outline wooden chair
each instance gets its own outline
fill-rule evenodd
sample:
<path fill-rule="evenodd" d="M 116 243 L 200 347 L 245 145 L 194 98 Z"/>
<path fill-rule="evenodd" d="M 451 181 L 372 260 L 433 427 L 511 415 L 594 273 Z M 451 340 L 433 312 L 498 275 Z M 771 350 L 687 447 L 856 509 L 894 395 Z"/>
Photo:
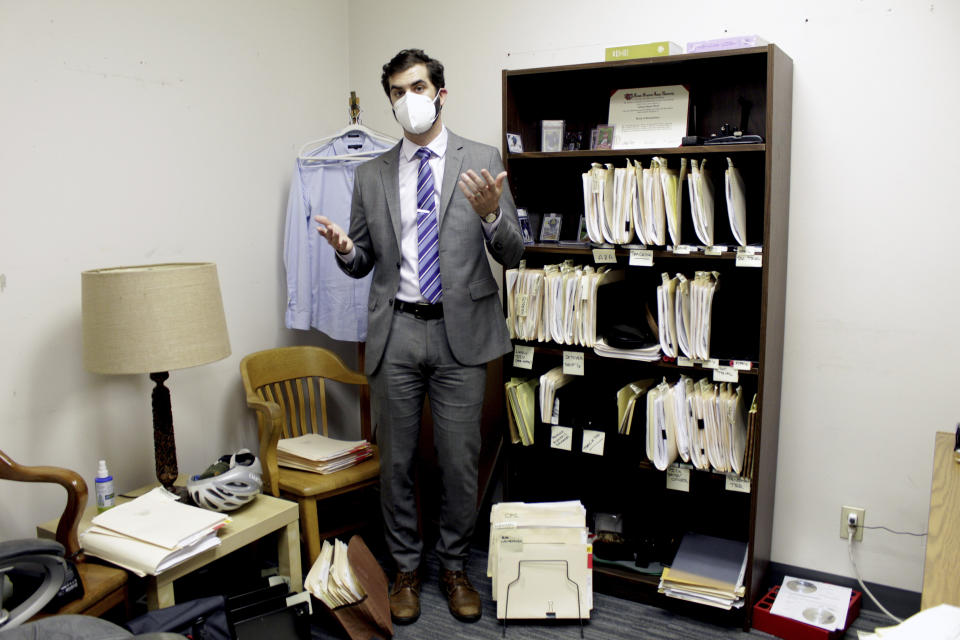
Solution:
<path fill-rule="evenodd" d="M 101 616 L 120 604 L 124 605 L 126 618 L 130 617 L 130 604 L 128 592 L 128 577 L 125 570 L 86 561 L 78 540 L 78 526 L 86 506 L 88 493 L 87 486 L 83 478 L 75 472 L 67 469 L 49 466 L 24 466 L 17 463 L 0 450 L 0 479 L 22 482 L 56 483 L 64 487 L 67 493 L 67 503 L 58 523 L 55 540 L 64 546 L 66 556 L 74 561 L 84 588 L 84 597 L 65 604 L 56 614 L 77 614 Z M 37 614 L 36 618 L 52 614 Z"/>
<path fill-rule="evenodd" d="M 379 478 L 379 451 L 374 446 L 374 456 L 352 467 L 330 474 L 321 474 L 281 467 L 277 463 L 277 444 L 280 438 L 296 437 L 310 433 L 328 434 L 327 407 L 327 380 L 358 386 L 361 409 L 361 437 L 370 441 L 371 429 L 369 390 L 365 376 L 348 368 L 337 355 L 323 348 L 308 346 L 295 346 L 265 350 L 248 355 L 241 360 L 240 368 L 248 406 L 255 410 L 258 420 L 261 462 L 264 473 L 264 490 L 275 496 L 295 500 L 299 503 L 300 531 L 312 566 L 320 552 L 322 540 L 359 527 L 363 522 L 327 522 L 321 531 L 318 516 L 318 502 L 375 485 Z"/>

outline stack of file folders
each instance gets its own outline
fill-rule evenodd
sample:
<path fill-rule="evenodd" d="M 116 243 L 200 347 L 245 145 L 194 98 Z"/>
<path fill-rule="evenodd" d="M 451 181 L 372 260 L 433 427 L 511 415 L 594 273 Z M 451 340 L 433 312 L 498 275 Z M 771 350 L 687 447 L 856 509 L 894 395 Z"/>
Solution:
<path fill-rule="evenodd" d="M 279 439 L 277 447 L 277 461 L 280 466 L 323 474 L 332 473 L 355 465 L 373 456 L 375 451 L 367 440 L 353 441 L 343 441 L 312 433 L 297 437 Z"/>
<path fill-rule="evenodd" d="M 89 528 L 80 533 L 80 542 L 86 553 L 118 565 L 140 576 L 156 575 L 220 544 L 217 531 L 229 521 L 224 514 L 180 503 L 177 497 L 160 486 L 135 499 L 118 505 L 94 517 Z"/>
<path fill-rule="evenodd" d="M 662 284 L 657 287 L 658 321 L 660 344 L 663 354 L 674 359 L 681 353 L 688 358 L 704 360 L 710 358 L 711 327 L 713 300 L 719 277 L 717 272 L 697 271 L 692 281 L 679 273 L 672 278 L 666 273 L 662 273 Z"/>
<path fill-rule="evenodd" d="M 334 616 L 343 626 L 352 640 L 386 639 L 393 635 L 392 623 L 389 606 L 386 576 L 360 536 L 354 535 L 347 545 L 338 539 L 324 541 L 320 554 L 304 580 L 304 588 L 330 609 Z"/>
<path fill-rule="evenodd" d="M 679 458 L 699 470 L 711 470 L 723 473 L 742 473 L 748 438 L 742 388 L 726 383 L 715 383 L 704 378 L 695 382 L 687 376 L 681 376 L 676 383 L 670 384 L 666 380 L 646 390 L 646 455 L 658 470 L 665 470 Z"/>
<path fill-rule="evenodd" d="M 682 243 L 683 182 L 686 178 L 692 221 L 697 237 L 704 246 L 714 246 L 715 236 L 714 216 L 715 212 L 714 186 L 706 159 L 700 161 L 681 158 L 679 169 L 669 167 L 666 157 L 654 157 L 646 169 L 640 161 L 628 159 L 626 167 L 595 163 L 582 175 L 585 223 L 590 241 L 595 244 L 628 244 L 637 241 L 645 245 L 665 246 L 669 242 L 676 246 Z M 740 173 L 729 157 L 724 175 L 724 191 L 731 231 L 738 245 L 746 246 L 746 198 L 744 182 Z"/>
<path fill-rule="evenodd" d="M 497 604 L 498 619 L 589 618 L 593 605 L 592 582 L 592 549 L 589 543 L 585 509 L 579 501 L 563 502 L 537 503 L 510 502 L 493 504 L 491 511 L 491 524 L 487 574 L 492 579 L 492 596 Z"/>
<path fill-rule="evenodd" d="M 582 346 L 592 348 L 597 341 L 597 310 L 598 288 L 624 279 L 624 271 L 565 263 L 557 265 L 547 265 L 540 269 L 530 268 L 510 269 L 505 272 L 507 299 L 508 328 L 512 339 Z"/>
<path fill-rule="evenodd" d="M 743 606 L 745 589 L 743 584 L 747 559 L 747 543 L 688 532 L 682 540 L 671 566 L 663 571 L 658 591 L 667 596 L 723 609 L 739 608 Z"/>
<path fill-rule="evenodd" d="M 513 444 L 522 443 L 525 447 L 534 443 L 536 390 L 540 380 L 536 378 L 527 379 L 513 378 L 505 384 L 507 408 L 508 426 Z"/>

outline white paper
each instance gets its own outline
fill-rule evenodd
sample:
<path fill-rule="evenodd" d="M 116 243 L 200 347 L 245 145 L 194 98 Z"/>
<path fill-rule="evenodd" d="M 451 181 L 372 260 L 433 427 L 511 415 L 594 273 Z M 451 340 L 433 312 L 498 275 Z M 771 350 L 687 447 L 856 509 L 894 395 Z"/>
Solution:
<path fill-rule="evenodd" d="M 851 595 L 851 589 L 825 583 L 788 576 L 785 576 L 770 611 L 773 614 L 788 618 L 829 630 L 843 629 L 846 625 L 846 617 Z"/>
<path fill-rule="evenodd" d="M 653 148 L 664 147 L 679 147 L 687 131 L 687 113 L 690 93 L 681 85 L 663 86 L 615 90 L 610 100 L 608 123 L 615 126 L 614 132 L 613 149 Z"/>

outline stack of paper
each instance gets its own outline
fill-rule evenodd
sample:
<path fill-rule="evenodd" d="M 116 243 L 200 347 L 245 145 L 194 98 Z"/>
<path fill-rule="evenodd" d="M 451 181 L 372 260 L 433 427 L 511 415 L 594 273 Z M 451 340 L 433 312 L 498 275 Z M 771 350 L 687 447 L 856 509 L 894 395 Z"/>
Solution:
<path fill-rule="evenodd" d="M 719 272 L 697 271 L 692 281 L 680 273 L 671 278 L 668 273 L 662 273 L 662 284 L 657 288 L 658 328 L 660 342 L 664 355 L 675 358 L 682 352 L 688 358 L 709 359 L 711 338 L 713 301 L 719 278 Z"/>
<path fill-rule="evenodd" d="M 360 536 L 354 535 L 346 545 L 338 539 L 333 543 L 325 540 L 320 554 L 304 580 L 304 588 L 328 607 L 333 615 L 342 625 L 351 640 L 369 640 L 373 638 L 390 638 L 394 635 L 390 612 L 387 579 L 377 561 Z"/>
<path fill-rule="evenodd" d="M 511 269 L 506 271 L 507 307 L 507 324 L 512 338 L 523 340 L 551 341 L 560 344 L 593 347 L 597 339 L 597 300 L 600 286 L 623 280 L 625 275 L 624 270 L 612 270 L 605 267 L 596 270 L 593 266 L 578 266 L 568 261 L 562 264 L 545 266 L 541 269 Z"/>
<path fill-rule="evenodd" d="M 609 346 L 604 338 L 598 338 L 595 343 L 593 349 L 598 356 L 649 362 L 661 360 L 661 349 L 659 343 L 650 345 L 646 347 L 634 349 L 623 349 Z"/>
<path fill-rule="evenodd" d="M 733 164 L 732 159 L 727 158 L 728 167 L 725 173 L 725 190 L 728 214 L 731 230 L 738 244 L 742 246 L 747 246 L 746 227 L 746 199 L 744 182 L 741 175 Z"/>
<path fill-rule="evenodd" d="M 676 383 L 670 384 L 665 380 L 646 392 L 646 455 L 658 470 L 664 470 L 679 458 L 700 470 L 711 470 L 723 473 L 742 473 L 748 441 L 742 388 L 725 383 L 714 383 L 705 378 L 695 381 L 682 375 Z"/>
<path fill-rule="evenodd" d="M 591 561 L 592 549 L 587 539 L 586 512 L 580 501 L 545 503 L 497 503 L 491 509 L 491 526 L 487 573 L 492 580 L 492 597 L 497 603 L 497 617 L 501 619 L 588 618 L 593 607 Z"/>
<path fill-rule="evenodd" d="M 511 439 L 514 444 L 521 443 L 526 447 L 534 443 L 536 389 L 540 379 L 534 378 L 529 379 L 513 378 L 505 385 L 507 406 L 508 424 L 511 435 Z"/>
<path fill-rule="evenodd" d="M 691 171 L 688 182 L 688 190 L 691 207 L 691 213 L 695 231 L 699 240 L 706 246 L 714 246 L 714 191 L 710 173 L 706 167 L 708 160 L 704 159 L 698 166 L 697 160 L 691 160 Z"/>
<path fill-rule="evenodd" d="M 630 434 L 636 406 L 640 398 L 652 384 L 654 380 L 640 380 L 629 383 L 617 392 L 618 420 L 618 433 L 626 435 Z"/>
<path fill-rule="evenodd" d="M 675 170 L 668 167 L 666 158 L 654 158 L 660 162 L 660 175 L 664 201 L 664 206 L 667 225 L 671 241 L 674 246 L 681 244 L 681 217 L 682 187 L 687 171 L 687 158 L 681 158 L 681 165 L 679 173 Z"/>
<path fill-rule="evenodd" d="M 505 278 L 507 297 L 508 327 L 511 339 L 528 340 L 543 340 L 542 325 L 543 294 L 545 273 L 544 269 L 533 269 L 522 268 L 505 270 Z"/>
<path fill-rule="evenodd" d="M 755 454 L 756 456 L 756 442 L 759 431 L 759 422 L 757 396 L 755 393 L 748 413 L 745 455 L 741 470 L 740 475 L 748 479 L 752 479 L 752 470 Z"/>
<path fill-rule="evenodd" d="M 90 528 L 80 534 L 80 542 L 88 554 L 116 564 L 140 576 L 154 575 L 179 564 L 191 557 L 219 545 L 216 531 L 229 521 L 224 514 L 180 503 L 176 496 L 159 487 L 131 501 L 119 505 L 94 517 Z"/>
<path fill-rule="evenodd" d="M 585 220 L 589 239 L 596 244 L 613 244 L 615 240 L 614 232 L 615 198 L 615 171 L 612 164 L 605 165 L 594 163 L 589 171 L 582 175 L 584 198 Z"/>
<path fill-rule="evenodd" d="M 358 602 L 366 595 L 355 574 L 348 560 L 347 547 L 340 539 L 334 539 L 334 545 L 328 539 L 324 539 L 320 554 L 308 573 L 304 582 L 304 587 L 331 609 Z"/>
<path fill-rule="evenodd" d="M 682 540 L 672 564 L 669 568 L 664 569 L 658 590 L 668 596 L 723 609 L 739 608 L 743 606 L 745 589 L 743 583 L 747 559 L 747 543 L 687 532 Z"/>
<path fill-rule="evenodd" d="M 297 437 L 280 439 L 277 446 L 278 462 L 280 466 L 323 474 L 332 473 L 355 465 L 373 456 L 373 448 L 367 440 L 353 441 L 343 441 L 312 433 Z"/>
<path fill-rule="evenodd" d="M 558 424 L 558 415 L 559 411 L 555 402 L 556 391 L 569 383 L 574 379 L 574 375 L 564 374 L 562 367 L 556 367 L 543 374 L 540 378 L 540 393 L 539 397 L 541 413 L 540 418 L 543 423 L 548 424 Z"/>

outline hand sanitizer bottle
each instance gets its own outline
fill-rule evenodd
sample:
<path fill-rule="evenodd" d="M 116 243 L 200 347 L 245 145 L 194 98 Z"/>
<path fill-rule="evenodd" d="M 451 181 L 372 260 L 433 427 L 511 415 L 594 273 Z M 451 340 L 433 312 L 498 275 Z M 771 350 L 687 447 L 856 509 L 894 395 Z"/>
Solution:
<path fill-rule="evenodd" d="M 99 460 L 97 474 L 95 480 L 96 500 L 98 512 L 102 512 L 114 506 L 115 502 L 115 494 L 113 478 L 108 471 L 105 460 Z"/>

